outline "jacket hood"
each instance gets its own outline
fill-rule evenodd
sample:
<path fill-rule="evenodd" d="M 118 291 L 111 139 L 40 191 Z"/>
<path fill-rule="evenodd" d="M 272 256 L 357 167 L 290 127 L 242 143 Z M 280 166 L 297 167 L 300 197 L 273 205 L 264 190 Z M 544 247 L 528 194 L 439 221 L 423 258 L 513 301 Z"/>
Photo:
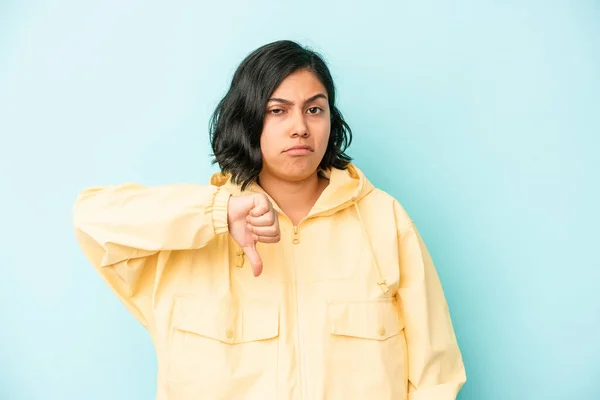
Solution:
<path fill-rule="evenodd" d="M 346 169 L 332 168 L 321 172 L 331 181 L 323 192 L 313 207 L 309 215 L 330 215 L 336 212 L 352 206 L 371 192 L 375 188 L 372 184 L 366 177 L 362 171 L 353 164 L 349 164 Z M 269 195 L 256 183 L 251 183 L 243 192 L 240 185 L 234 184 L 231 180 L 231 175 L 219 172 L 212 175 L 210 182 L 211 184 L 216 186 L 223 187 L 234 195 L 248 194 L 253 193 L 263 193 Z M 277 209 L 278 207 L 275 202 L 269 197 Z"/>

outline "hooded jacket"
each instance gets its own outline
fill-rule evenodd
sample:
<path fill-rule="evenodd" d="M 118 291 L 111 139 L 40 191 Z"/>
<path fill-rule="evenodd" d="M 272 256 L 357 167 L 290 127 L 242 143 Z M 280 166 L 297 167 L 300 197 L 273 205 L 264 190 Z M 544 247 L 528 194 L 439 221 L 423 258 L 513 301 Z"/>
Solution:
<path fill-rule="evenodd" d="M 149 332 L 156 350 L 158 365 L 157 400 L 217 399 L 246 400 L 296 399 L 303 400 L 447 400 L 454 399 L 467 378 L 440 281 L 429 253 L 411 218 L 395 198 L 374 187 L 359 169 L 351 164 L 346 170 L 332 169 L 327 172 L 330 182 L 307 216 L 295 227 L 271 198 L 279 217 L 281 240 L 275 244 L 256 243 L 265 267 L 261 276 L 255 278 L 243 252 L 227 231 L 228 197 L 264 191 L 255 183 L 242 192 L 227 175 L 216 173 L 208 185 L 186 184 L 146 186 L 130 183 L 114 186 L 88 188 L 79 194 L 73 209 L 75 232 L 79 245 L 101 277 L 132 314 Z"/>

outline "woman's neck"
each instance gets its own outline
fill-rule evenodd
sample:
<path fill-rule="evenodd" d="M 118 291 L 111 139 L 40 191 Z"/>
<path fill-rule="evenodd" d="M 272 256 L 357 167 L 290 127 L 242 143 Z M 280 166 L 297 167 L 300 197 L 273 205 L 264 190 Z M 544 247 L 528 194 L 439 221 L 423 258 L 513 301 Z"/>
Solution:
<path fill-rule="evenodd" d="M 302 219 L 306 217 L 322 193 L 329 183 L 328 179 L 315 172 L 309 177 L 300 181 L 288 181 L 277 177 L 267 173 L 261 173 L 259 180 L 260 185 L 266 193 L 268 193 L 281 209 L 291 220 L 295 227 Z"/>

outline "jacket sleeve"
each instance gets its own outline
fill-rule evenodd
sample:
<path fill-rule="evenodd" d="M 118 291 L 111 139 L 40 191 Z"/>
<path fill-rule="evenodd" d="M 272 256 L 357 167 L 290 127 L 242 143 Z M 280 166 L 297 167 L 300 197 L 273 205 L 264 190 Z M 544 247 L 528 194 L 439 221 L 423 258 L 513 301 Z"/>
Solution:
<path fill-rule="evenodd" d="M 90 262 L 129 310 L 143 325 L 148 326 L 143 310 L 147 305 L 152 289 L 152 270 L 170 251 L 202 248 L 217 235 L 228 231 L 227 212 L 229 193 L 217 187 L 188 184 L 180 184 L 149 187 L 131 183 L 121 185 L 89 188 L 79 194 L 73 207 L 73 223 L 78 244 Z"/>
<path fill-rule="evenodd" d="M 404 320 L 408 354 L 408 372 L 409 400 L 447 400 L 456 399 L 458 393 L 466 381 L 466 374 L 462 358 L 453 327 L 448 306 L 436 269 L 425 244 L 413 222 L 398 204 L 396 214 L 399 231 L 400 286 L 397 294 L 400 313 Z"/>

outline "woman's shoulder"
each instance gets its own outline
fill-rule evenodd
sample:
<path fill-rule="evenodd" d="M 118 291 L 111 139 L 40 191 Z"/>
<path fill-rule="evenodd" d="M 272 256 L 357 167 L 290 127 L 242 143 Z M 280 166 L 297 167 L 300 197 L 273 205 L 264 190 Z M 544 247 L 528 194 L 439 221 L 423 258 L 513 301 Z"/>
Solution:
<path fill-rule="evenodd" d="M 360 200 L 361 209 L 370 216 L 381 221 L 393 221 L 397 227 L 401 232 L 409 228 L 413 222 L 405 208 L 399 200 L 389 193 L 382 189 L 374 187 L 369 193 Z"/>

